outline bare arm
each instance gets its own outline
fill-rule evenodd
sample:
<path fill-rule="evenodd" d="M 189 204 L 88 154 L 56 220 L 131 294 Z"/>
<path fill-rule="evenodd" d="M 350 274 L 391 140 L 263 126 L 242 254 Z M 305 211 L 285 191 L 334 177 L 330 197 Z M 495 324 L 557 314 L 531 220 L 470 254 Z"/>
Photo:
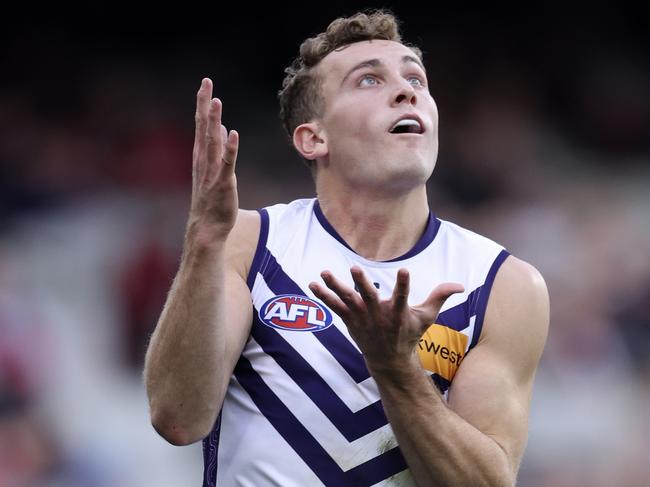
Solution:
<path fill-rule="evenodd" d="M 393 299 L 379 302 L 375 291 L 358 269 L 353 269 L 353 277 L 361 292 L 361 297 L 326 273 L 325 282 L 334 293 L 314 285 L 317 295 L 344 317 L 352 335 L 363 350 L 370 371 L 378 385 L 385 411 L 416 482 L 422 486 L 445 485 L 513 485 L 526 442 L 528 413 L 534 374 L 545 342 L 548 324 L 548 297 L 542 277 L 530 266 L 510 256 L 498 272 L 490 298 L 481 339 L 459 368 L 450 392 L 448 405 L 421 368 L 415 347 L 422 332 L 433 322 L 446 298 L 459 289 L 450 284 L 440 285 L 420 306 L 410 307 L 404 303 L 408 294 L 408 273 L 400 271 Z"/>
<path fill-rule="evenodd" d="M 260 220 L 256 213 L 239 211 L 234 169 L 238 146 L 238 134 L 232 130 L 229 134 L 221 124 L 221 102 L 211 98 L 212 82 L 205 78 L 197 95 L 196 130 L 193 159 L 193 178 L 192 201 L 180 267 L 150 342 L 145 359 L 144 375 L 153 427 L 169 442 L 176 445 L 188 444 L 204 438 L 211 430 L 221 407 L 230 374 L 249 334 L 252 316 L 252 305 L 245 279 L 254 248 Z"/>

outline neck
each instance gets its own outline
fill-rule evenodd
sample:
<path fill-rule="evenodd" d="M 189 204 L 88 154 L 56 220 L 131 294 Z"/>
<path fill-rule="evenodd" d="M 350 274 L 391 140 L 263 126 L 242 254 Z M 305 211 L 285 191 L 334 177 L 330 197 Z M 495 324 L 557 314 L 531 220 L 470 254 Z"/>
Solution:
<path fill-rule="evenodd" d="M 410 192 L 398 195 L 392 194 L 388 195 L 375 191 L 352 190 L 348 191 L 337 191 L 334 195 L 327 191 L 317 191 L 320 205 L 325 217 L 350 247 L 358 254 L 370 260 L 383 261 L 399 257 L 409 251 L 421 237 L 428 221 L 429 211 L 425 185 Z"/>

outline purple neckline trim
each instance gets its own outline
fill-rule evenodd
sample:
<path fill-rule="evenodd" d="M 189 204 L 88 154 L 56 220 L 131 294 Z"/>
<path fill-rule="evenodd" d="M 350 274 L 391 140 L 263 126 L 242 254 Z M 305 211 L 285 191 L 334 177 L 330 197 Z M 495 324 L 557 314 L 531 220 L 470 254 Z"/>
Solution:
<path fill-rule="evenodd" d="M 411 249 L 404 254 L 396 258 L 380 262 L 394 262 L 407 259 L 416 255 L 426 248 L 435 238 L 441 223 L 430 210 L 426 227 L 422 235 Z M 356 253 L 338 233 L 329 222 L 323 213 L 318 200 L 316 200 L 314 206 L 314 212 L 318 220 L 324 229 L 333 237 L 352 252 Z"/>

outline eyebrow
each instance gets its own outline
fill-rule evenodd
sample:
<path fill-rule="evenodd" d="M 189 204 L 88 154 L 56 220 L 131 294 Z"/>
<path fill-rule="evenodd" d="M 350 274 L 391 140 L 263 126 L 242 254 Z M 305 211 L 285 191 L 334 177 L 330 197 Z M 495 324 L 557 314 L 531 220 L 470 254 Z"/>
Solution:
<path fill-rule="evenodd" d="M 375 68 L 376 67 L 383 66 L 384 64 L 381 60 L 377 59 L 369 59 L 359 63 L 349 70 L 342 80 L 341 85 L 355 72 L 361 69 L 371 67 Z M 421 69 L 425 70 L 425 69 L 421 61 L 416 57 L 408 55 L 406 55 L 401 58 L 402 64 L 414 63 L 418 65 Z"/>

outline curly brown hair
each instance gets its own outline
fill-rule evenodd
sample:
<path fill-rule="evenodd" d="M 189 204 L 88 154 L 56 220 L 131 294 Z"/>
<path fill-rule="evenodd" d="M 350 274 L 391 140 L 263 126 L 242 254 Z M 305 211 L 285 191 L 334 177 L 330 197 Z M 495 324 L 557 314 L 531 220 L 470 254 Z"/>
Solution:
<path fill-rule="evenodd" d="M 333 51 L 349 44 L 367 40 L 389 40 L 402 43 L 413 50 L 421 60 L 423 55 L 419 48 L 403 43 L 399 29 L 398 20 L 389 10 L 371 10 L 357 13 L 349 17 L 340 17 L 331 22 L 325 31 L 314 37 L 306 39 L 300 46 L 298 57 L 285 69 L 286 75 L 278 94 L 280 105 L 280 118 L 291 140 L 295 128 L 321 114 L 322 106 L 322 97 L 320 96 L 321 80 L 314 69 L 322 59 Z"/>

